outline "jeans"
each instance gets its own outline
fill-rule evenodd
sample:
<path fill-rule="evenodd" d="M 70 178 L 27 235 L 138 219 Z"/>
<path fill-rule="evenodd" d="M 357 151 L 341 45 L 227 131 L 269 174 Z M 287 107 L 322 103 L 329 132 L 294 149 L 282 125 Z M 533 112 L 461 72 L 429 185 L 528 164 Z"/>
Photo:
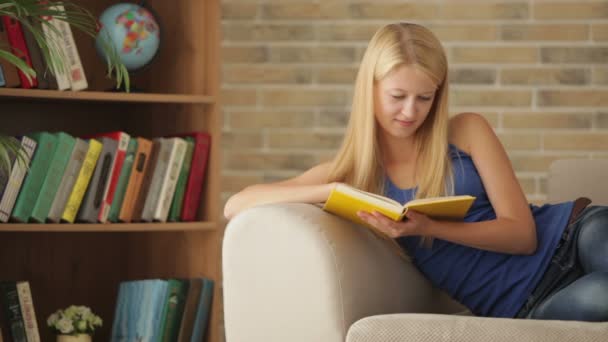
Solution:
<path fill-rule="evenodd" d="M 520 318 L 589 321 L 608 321 L 608 207 L 602 206 L 592 206 L 586 208 L 566 230 L 546 271 L 541 280 L 517 315 Z"/>

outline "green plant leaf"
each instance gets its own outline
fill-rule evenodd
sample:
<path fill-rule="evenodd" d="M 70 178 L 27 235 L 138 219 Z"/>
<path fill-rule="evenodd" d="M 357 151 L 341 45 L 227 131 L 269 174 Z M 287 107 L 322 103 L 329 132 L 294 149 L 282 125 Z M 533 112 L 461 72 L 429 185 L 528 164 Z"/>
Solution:
<path fill-rule="evenodd" d="M 61 34 L 58 30 L 45 19 L 50 17 L 66 22 L 73 28 L 82 32 L 94 40 L 97 38 L 98 25 L 97 20 L 87 9 L 70 1 L 48 1 L 43 3 L 38 0 L 0 0 L 0 14 L 12 17 L 19 21 L 25 29 L 31 32 L 41 50 L 42 54 L 48 65 L 51 65 L 50 72 L 55 75 L 55 68 L 61 72 L 67 69 L 65 53 L 61 48 L 47 42 L 43 27 L 50 30 L 54 34 Z M 122 62 L 114 45 L 104 39 L 101 46 L 107 57 L 107 78 L 115 78 L 117 88 L 123 84 L 128 92 L 130 88 L 130 81 L 128 71 Z M 0 57 L 5 59 L 26 73 L 28 77 L 35 76 L 35 72 L 13 54 L 7 48 Z"/>

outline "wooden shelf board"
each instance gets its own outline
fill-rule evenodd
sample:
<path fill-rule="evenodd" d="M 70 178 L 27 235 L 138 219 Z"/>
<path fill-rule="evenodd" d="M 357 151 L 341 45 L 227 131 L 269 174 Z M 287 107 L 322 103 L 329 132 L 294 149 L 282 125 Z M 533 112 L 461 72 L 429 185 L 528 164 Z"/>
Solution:
<path fill-rule="evenodd" d="M 93 101 L 116 102 L 133 102 L 156 103 L 175 103 L 198 104 L 211 104 L 215 102 L 214 97 L 203 95 L 177 94 L 141 93 L 127 93 L 94 91 L 63 91 L 51 90 L 29 89 L 5 88 L 0 88 L 0 98 L 19 98 L 40 99 L 38 100 L 48 99 L 72 101 Z"/>
<path fill-rule="evenodd" d="M 159 223 L 155 222 L 153 223 L 119 223 L 97 224 L 78 223 L 74 224 L 53 224 L 49 223 L 45 224 L 26 223 L 28 224 L 12 223 L 0 224 L 0 232 L 137 232 L 160 231 L 194 231 L 213 230 L 216 226 L 215 222 L 175 222 Z"/>

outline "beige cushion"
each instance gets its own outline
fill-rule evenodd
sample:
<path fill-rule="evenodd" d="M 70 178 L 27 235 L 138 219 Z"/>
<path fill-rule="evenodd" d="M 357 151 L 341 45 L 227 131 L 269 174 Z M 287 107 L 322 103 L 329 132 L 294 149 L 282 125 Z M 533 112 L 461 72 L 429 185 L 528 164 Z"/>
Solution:
<path fill-rule="evenodd" d="M 572 200 L 582 196 L 588 197 L 592 200 L 594 205 L 608 205 L 608 180 L 604 179 L 608 176 L 608 160 L 567 159 L 554 161 L 550 167 L 548 177 L 548 200 L 552 203 L 567 201 Z"/>
<path fill-rule="evenodd" d="M 604 342 L 608 341 L 608 323 L 597 323 L 566 321 L 551 321 L 453 316 L 445 315 L 417 314 L 395 314 L 369 317 L 360 320 L 351 326 L 347 336 L 347 342 L 488 342 L 511 342 L 520 341 L 549 342 L 564 341 Z"/>

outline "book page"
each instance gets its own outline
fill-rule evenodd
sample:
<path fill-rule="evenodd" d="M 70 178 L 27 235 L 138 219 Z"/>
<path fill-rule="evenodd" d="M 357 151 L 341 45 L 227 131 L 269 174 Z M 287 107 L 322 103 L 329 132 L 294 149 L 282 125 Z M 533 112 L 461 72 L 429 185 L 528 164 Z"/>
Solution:
<path fill-rule="evenodd" d="M 397 211 L 402 211 L 403 207 L 400 203 L 389 198 L 372 193 L 361 190 L 344 184 L 337 184 L 336 190 L 350 195 L 354 197 L 363 199 L 368 202 L 376 205 L 382 207 Z"/>

